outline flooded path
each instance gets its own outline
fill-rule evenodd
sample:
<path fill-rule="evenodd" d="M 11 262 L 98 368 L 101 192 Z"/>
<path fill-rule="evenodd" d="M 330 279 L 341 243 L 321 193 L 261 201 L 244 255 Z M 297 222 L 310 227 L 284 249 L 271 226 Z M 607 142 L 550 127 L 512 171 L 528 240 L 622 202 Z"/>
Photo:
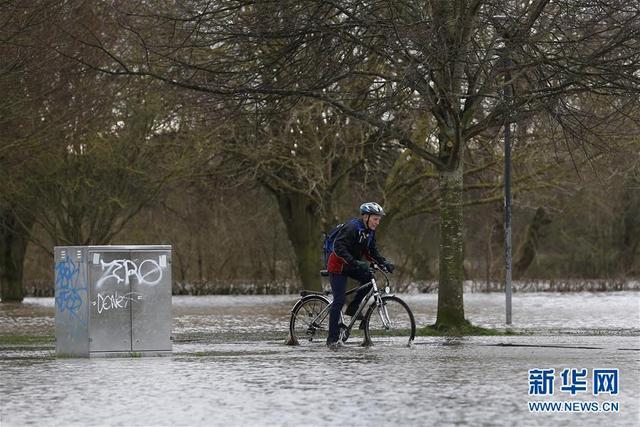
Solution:
<path fill-rule="evenodd" d="M 453 338 L 418 337 L 413 348 L 362 348 L 353 343 L 333 353 L 321 345 L 290 347 L 283 345 L 293 296 L 249 296 L 173 297 L 174 353 L 172 357 L 112 359 L 55 359 L 52 343 L 0 345 L 0 426 L 20 425 L 162 425 L 505 425 L 635 425 L 640 418 L 640 293 L 624 292 L 600 294 L 518 294 L 514 296 L 514 329 L 533 335 Z M 529 396 L 528 369 L 575 369 L 619 368 L 620 394 L 613 396 L 593 396 L 590 392 L 573 395 L 559 390 L 560 375 L 556 374 L 556 393 L 552 396 Z M 0 335 L 16 334 L 53 335 L 53 299 L 29 299 L 22 306 L 0 305 Z M 490 327 L 504 327 L 504 295 L 495 294 L 465 294 L 466 316 L 474 324 Z M 618 413 L 530 413 L 528 401 L 617 401 Z M 415 312 L 419 327 L 433 322 L 436 295 L 403 295 Z"/>

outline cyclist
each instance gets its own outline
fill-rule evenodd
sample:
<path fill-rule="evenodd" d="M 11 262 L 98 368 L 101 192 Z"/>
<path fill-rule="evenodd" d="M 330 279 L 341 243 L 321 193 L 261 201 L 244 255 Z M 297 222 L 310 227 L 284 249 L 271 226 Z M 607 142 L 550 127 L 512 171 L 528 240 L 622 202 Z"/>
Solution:
<path fill-rule="evenodd" d="M 332 252 L 329 257 L 327 265 L 333 296 L 333 301 L 330 308 L 329 329 L 327 344 L 332 349 L 339 347 L 342 343 L 339 339 L 340 334 L 339 325 L 341 311 L 345 301 L 346 285 L 348 276 L 363 285 L 371 281 L 372 275 L 369 262 L 374 261 L 391 273 L 394 269 L 394 265 L 379 254 L 375 239 L 375 231 L 385 213 L 382 207 L 377 202 L 367 202 L 360 206 L 361 218 L 355 218 L 345 223 L 336 236 Z M 360 303 L 369 291 L 370 286 L 357 291 L 353 300 L 348 306 L 345 313 L 350 316 L 354 315 Z"/>

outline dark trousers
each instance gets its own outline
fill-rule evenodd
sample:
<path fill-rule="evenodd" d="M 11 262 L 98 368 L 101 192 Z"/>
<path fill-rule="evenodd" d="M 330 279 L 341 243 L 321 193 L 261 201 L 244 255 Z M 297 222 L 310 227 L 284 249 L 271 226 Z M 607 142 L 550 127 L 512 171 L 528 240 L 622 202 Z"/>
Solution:
<path fill-rule="evenodd" d="M 362 285 L 371 281 L 372 274 L 368 271 L 357 269 L 348 270 L 344 269 L 342 274 L 329 273 L 329 278 L 332 290 L 333 297 L 333 301 L 330 308 L 329 329 L 327 343 L 338 341 L 340 332 L 339 326 L 341 311 L 346 299 L 346 294 L 347 280 L 349 277 L 356 280 Z M 361 289 L 356 292 L 353 300 L 346 309 L 346 314 L 353 315 L 357 309 L 360 303 L 370 289 L 370 285 Z"/>

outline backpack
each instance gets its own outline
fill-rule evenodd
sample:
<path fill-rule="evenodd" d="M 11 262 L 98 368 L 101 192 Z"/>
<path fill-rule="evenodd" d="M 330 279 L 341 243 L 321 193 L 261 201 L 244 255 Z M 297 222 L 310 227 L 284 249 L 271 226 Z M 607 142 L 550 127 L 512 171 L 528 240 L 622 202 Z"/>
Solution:
<path fill-rule="evenodd" d="M 335 240 L 340 230 L 348 223 L 357 222 L 359 226 L 358 218 L 354 218 L 346 222 L 339 224 L 332 229 L 332 230 L 325 234 L 322 250 L 323 269 L 327 268 L 329 258 L 334 249 Z M 357 228 L 361 229 L 360 226 Z"/>
<path fill-rule="evenodd" d="M 333 252 L 334 244 L 336 238 L 338 233 L 346 223 L 341 223 L 336 226 L 328 233 L 325 234 L 325 237 L 323 242 L 322 251 L 323 268 L 326 269 L 327 267 L 330 254 Z"/>

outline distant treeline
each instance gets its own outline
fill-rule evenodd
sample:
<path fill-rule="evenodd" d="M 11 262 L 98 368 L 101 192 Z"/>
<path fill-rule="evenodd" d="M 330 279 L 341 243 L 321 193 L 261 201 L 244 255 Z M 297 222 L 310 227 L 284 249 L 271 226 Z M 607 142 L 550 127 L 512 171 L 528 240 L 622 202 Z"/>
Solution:
<path fill-rule="evenodd" d="M 25 294 L 49 294 L 53 288 L 52 248 L 56 245 L 172 244 L 175 293 L 276 293 L 323 287 L 320 277 L 322 233 L 356 214 L 361 202 L 378 201 L 387 211 L 377 235 L 381 252 L 397 266 L 394 279 L 400 289 L 416 282 L 418 291 L 432 291 L 438 282 L 438 326 L 456 328 L 464 324 L 463 283 L 500 283 L 503 275 L 504 160 L 511 152 L 513 207 L 513 275 L 515 280 L 605 284 L 608 289 L 640 276 L 640 101 L 637 2 L 568 0 L 561 2 L 399 2 L 377 1 L 176 2 L 32 0 L 0 2 L 0 202 L 0 299 L 20 302 Z"/>
<path fill-rule="evenodd" d="M 174 296 L 181 295 L 197 296 L 202 295 L 283 295 L 296 294 L 299 290 L 297 283 L 264 283 L 260 284 L 241 282 L 232 282 L 180 283 L 174 282 L 172 292 Z M 512 283 L 513 292 L 519 293 L 534 292 L 606 292 L 629 291 L 640 291 L 640 281 L 634 280 L 625 281 L 605 280 L 587 280 L 572 279 L 564 280 L 516 281 Z M 436 293 L 438 285 L 434 281 L 395 284 L 393 291 L 399 293 Z M 34 281 L 27 284 L 25 291 L 25 297 L 54 297 L 54 290 L 48 281 Z M 491 283 L 472 281 L 465 281 L 464 292 L 475 293 L 504 292 L 504 284 L 497 282 Z M 329 290 L 328 281 L 324 287 Z"/>

